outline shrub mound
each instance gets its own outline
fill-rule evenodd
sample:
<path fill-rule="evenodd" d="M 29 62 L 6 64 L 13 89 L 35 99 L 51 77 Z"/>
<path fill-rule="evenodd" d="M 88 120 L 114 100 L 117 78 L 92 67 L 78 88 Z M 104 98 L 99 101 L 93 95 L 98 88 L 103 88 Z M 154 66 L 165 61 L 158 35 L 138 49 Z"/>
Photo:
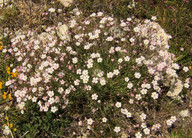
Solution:
<path fill-rule="evenodd" d="M 163 136 L 163 129 L 171 127 L 176 120 L 176 116 L 172 114 L 166 115 L 161 115 L 158 111 L 162 110 L 165 103 L 166 94 L 170 86 L 164 85 L 168 78 L 178 78 L 177 71 L 181 67 L 175 61 L 174 55 L 168 51 L 169 47 L 168 41 L 171 37 L 155 22 L 150 20 L 140 20 L 133 17 L 119 22 L 114 18 L 103 13 L 104 12 L 92 13 L 88 18 L 81 18 L 81 12 L 75 11 L 73 16 L 69 18 L 65 17 L 66 24 L 60 23 L 56 28 L 55 26 L 46 28 L 46 32 L 39 35 L 34 31 L 30 31 L 26 34 L 20 34 L 11 40 L 12 44 L 9 48 L 3 50 L 4 53 L 8 52 L 17 59 L 18 64 L 13 70 L 13 72 L 18 72 L 19 76 L 6 82 L 5 85 L 13 89 L 16 100 L 17 107 L 23 115 L 33 112 L 32 114 L 38 113 L 40 120 L 45 120 L 46 116 L 50 117 L 48 122 L 43 122 L 50 128 L 40 128 L 50 134 L 58 134 L 66 126 L 62 124 L 68 119 L 72 122 L 77 121 L 76 127 L 88 128 L 90 136 L 111 136 L 126 135 L 126 137 L 135 137 L 160 135 Z M 57 133 L 54 128 L 56 123 Z M 54 122 L 55 124 L 47 125 Z M 52 122 L 50 118 L 54 118 Z M 33 121 L 32 124 L 37 122 Z"/>

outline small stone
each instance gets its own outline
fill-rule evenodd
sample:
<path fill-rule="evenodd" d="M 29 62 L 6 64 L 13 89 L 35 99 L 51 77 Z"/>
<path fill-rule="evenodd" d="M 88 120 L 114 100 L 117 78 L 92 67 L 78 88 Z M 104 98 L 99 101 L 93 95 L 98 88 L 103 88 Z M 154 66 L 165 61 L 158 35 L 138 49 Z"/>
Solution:
<path fill-rule="evenodd" d="M 121 138 L 128 138 L 128 135 L 123 131 L 121 135 Z"/>
<path fill-rule="evenodd" d="M 174 99 L 177 98 L 177 97 L 180 93 L 182 91 L 183 87 L 182 81 L 178 79 L 176 79 L 174 83 L 171 87 L 167 94 L 167 96 L 168 96 Z M 175 85 L 176 83 L 176 87 Z"/>
<path fill-rule="evenodd" d="M 190 113 L 188 109 L 184 109 L 186 110 L 179 111 L 181 112 L 179 113 L 181 117 L 185 118 L 183 117 L 189 117 L 190 115 Z"/>
<path fill-rule="evenodd" d="M 49 38 L 53 38 L 53 36 L 51 34 L 44 32 L 42 33 L 37 37 L 41 40 L 44 41 L 48 39 Z"/>
<path fill-rule="evenodd" d="M 73 2 L 73 0 L 59 0 L 65 7 L 69 7 Z"/>
<path fill-rule="evenodd" d="M 59 26 L 57 29 L 57 33 L 61 40 L 66 40 L 70 41 L 70 38 L 67 25 L 64 24 L 64 25 Z"/>

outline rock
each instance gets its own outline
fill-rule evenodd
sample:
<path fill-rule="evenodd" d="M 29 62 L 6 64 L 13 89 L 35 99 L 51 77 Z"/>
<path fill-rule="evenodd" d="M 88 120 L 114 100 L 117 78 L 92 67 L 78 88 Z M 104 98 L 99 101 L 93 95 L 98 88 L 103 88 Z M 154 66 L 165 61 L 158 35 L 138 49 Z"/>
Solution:
<path fill-rule="evenodd" d="M 73 2 L 73 0 L 59 0 L 65 7 L 69 7 Z"/>
<path fill-rule="evenodd" d="M 5 0 L 0 0 L 0 10 L 5 4 L 6 6 L 8 1 L 6 0 Z"/>
<path fill-rule="evenodd" d="M 44 41 L 48 39 L 52 39 L 51 38 L 53 39 L 53 36 L 51 34 L 45 32 L 41 33 L 38 37 L 40 40 Z"/>
<path fill-rule="evenodd" d="M 167 94 L 167 96 L 168 96 L 174 99 L 178 96 L 181 91 L 182 91 L 183 87 L 182 81 L 178 79 L 173 80 L 174 82 L 174 83 L 171 87 Z"/>
<path fill-rule="evenodd" d="M 121 134 L 121 138 L 128 138 L 128 134 L 127 134 L 123 131 Z"/>
<path fill-rule="evenodd" d="M 164 86 L 169 87 L 173 85 L 174 85 L 174 84 L 176 80 L 176 78 L 171 76 L 172 75 L 168 75 L 164 76 L 161 76 L 161 80 L 164 80 L 162 81 Z"/>
<path fill-rule="evenodd" d="M 190 115 L 190 113 L 188 109 L 186 109 L 181 111 L 180 111 L 179 115 L 184 118 L 185 117 L 189 117 Z"/>
<path fill-rule="evenodd" d="M 61 40 L 66 40 L 70 41 L 70 38 L 67 25 L 63 24 L 65 25 L 58 26 L 57 31 L 57 33 Z"/>

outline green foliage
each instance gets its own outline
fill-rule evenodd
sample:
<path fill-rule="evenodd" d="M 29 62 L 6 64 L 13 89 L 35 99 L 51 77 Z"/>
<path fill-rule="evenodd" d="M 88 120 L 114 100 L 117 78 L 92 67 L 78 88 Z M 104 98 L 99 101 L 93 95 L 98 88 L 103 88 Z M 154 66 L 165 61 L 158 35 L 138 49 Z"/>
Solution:
<path fill-rule="evenodd" d="M 39 108 L 37 104 L 29 102 L 27 108 L 28 106 L 28 108 L 24 114 L 18 113 L 16 114 L 22 117 L 19 118 L 21 119 L 17 118 L 19 116 L 14 116 L 14 114 L 10 114 L 13 121 L 14 120 L 15 120 L 14 124 L 18 126 L 17 134 L 18 136 L 22 136 L 26 134 L 26 137 L 30 137 L 51 136 L 62 136 L 67 134 L 68 133 L 64 131 L 67 126 L 68 128 L 71 122 L 72 121 L 70 116 L 61 111 L 56 113 L 56 114 L 51 113 L 50 111 L 45 113 L 39 111 Z"/>

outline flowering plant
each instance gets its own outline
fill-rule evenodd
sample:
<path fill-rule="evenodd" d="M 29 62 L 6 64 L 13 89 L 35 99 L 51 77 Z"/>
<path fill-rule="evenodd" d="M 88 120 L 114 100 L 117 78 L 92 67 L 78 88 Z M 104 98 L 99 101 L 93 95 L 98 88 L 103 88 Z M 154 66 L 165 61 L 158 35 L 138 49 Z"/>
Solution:
<path fill-rule="evenodd" d="M 56 27 L 48 27 L 44 34 L 38 35 L 36 32 L 30 31 L 26 34 L 19 35 L 11 40 L 12 44 L 7 50 L 3 49 L 4 53 L 8 52 L 17 59 L 19 64 L 15 69 L 19 74 L 18 79 L 12 78 L 4 84 L 13 89 L 18 109 L 24 114 L 29 104 L 36 105 L 42 114 L 44 113 L 60 115 L 67 113 L 73 118 L 78 121 L 78 126 L 83 126 L 89 129 L 92 135 L 96 136 L 101 135 L 109 136 L 122 134 L 124 132 L 130 137 L 135 136 L 138 138 L 143 136 L 160 134 L 165 123 L 169 128 L 177 119 L 173 115 L 169 121 L 167 116 L 163 117 L 164 121 L 160 122 L 156 117 L 149 116 L 151 111 L 158 115 L 158 106 L 162 103 L 161 99 L 165 98 L 167 92 L 165 88 L 165 83 L 168 77 L 179 78 L 176 71 L 181 68 L 175 61 L 174 55 L 168 51 L 169 48 L 168 41 L 171 37 L 156 23 L 150 20 L 141 21 L 134 17 L 118 22 L 114 17 L 106 15 L 102 12 L 92 13 L 89 17 L 85 18 L 76 17 L 74 18 L 67 18 L 67 25 L 61 23 Z M 50 12 L 55 12 L 52 8 Z"/>

